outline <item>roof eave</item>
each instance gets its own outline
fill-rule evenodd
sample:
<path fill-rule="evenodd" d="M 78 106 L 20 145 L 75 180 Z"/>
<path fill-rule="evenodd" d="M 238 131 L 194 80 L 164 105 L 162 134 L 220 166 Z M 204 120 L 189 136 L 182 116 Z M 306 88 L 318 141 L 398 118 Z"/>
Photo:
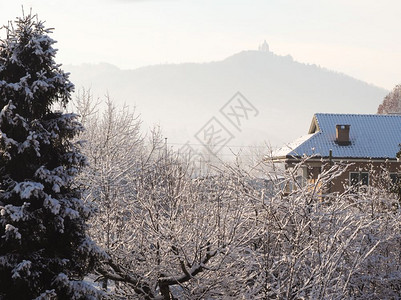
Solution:
<path fill-rule="evenodd" d="M 341 160 L 368 161 L 388 161 L 399 162 L 401 163 L 398 158 L 380 157 L 331 157 L 332 160 Z M 305 159 L 305 157 L 308 161 L 327 160 L 331 158 L 328 156 L 317 156 L 309 157 L 293 156 L 287 155 L 286 157 L 281 159 L 290 160 L 298 160 Z"/>

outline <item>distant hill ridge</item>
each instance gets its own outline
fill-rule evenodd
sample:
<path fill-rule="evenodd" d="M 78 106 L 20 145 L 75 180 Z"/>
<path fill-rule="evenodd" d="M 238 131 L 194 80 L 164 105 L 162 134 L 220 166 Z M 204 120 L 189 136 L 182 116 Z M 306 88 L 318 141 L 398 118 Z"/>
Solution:
<path fill-rule="evenodd" d="M 203 63 L 165 64 L 143 67 L 132 70 L 123 70 L 108 64 L 72 66 L 65 66 L 65 70 L 71 72 L 71 78 L 77 87 L 90 87 L 95 95 L 102 96 L 107 92 L 120 103 L 124 102 L 136 106 L 147 126 L 156 123 L 160 124 L 169 140 L 177 144 L 183 144 L 187 141 L 200 143 L 194 136 L 209 119 L 215 117 L 234 137 L 228 145 L 244 145 L 258 143 L 265 141 L 278 146 L 306 133 L 313 114 L 317 112 L 346 113 L 376 113 L 377 108 L 388 91 L 338 72 L 331 71 L 315 65 L 296 62 L 289 56 L 280 56 L 268 51 L 244 51 L 220 61 Z M 239 90 L 259 112 L 256 117 L 242 120 L 241 128 L 237 128 L 219 111 Z"/>

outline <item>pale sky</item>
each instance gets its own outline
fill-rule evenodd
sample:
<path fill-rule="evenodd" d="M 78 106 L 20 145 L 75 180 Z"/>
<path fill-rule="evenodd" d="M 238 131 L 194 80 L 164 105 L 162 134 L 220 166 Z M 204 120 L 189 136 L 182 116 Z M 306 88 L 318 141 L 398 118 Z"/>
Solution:
<path fill-rule="evenodd" d="M 261 0 L 65 0 L 34 0 L 12 1 L 0 0 L 0 15 L 1 25 L 22 15 L 21 4 L 27 12 L 31 8 L 49 27 L 55 27 L 53 38 L 57 40 L 58 55 L 56 61 L 63 64 L 74 64 L 107 62 L 125 70 L 153 64 L 192 62 L 204 62 L 220 60 L 243 50 L 254 50 L 266 39 L 272 52 L 281 55 L 291 54 L 295 60 L 306 63 L 314 63 L 391 90 L 396 84 L 401 83 L 401 41 L 399 34 L 401 27 L 401 1 L 397 0 Z M 4 39 L 4 30 L 0 34 Z"/>

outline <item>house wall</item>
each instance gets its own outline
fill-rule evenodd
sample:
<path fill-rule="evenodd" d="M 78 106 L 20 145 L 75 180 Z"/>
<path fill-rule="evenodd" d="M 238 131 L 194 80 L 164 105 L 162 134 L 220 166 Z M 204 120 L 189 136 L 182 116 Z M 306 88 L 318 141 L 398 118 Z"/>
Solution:
<path fill-rule="evenodd" d="M 390 179 L 386 177 L 386 173 L 401 173 L 401 163 L 393 161 L 394 162 L 377 162 L 379 161 L 365 162 L 346 161 L 343 163 L 349 164 L 347 170 L 341 175 L 332 181 L 331 192 L 343 192 L 345 187 L 350 187 L 350 172 L 369 172 L 369 185 L 379 187 L 387 187 L 390 182 L 386 181 Z"/>
<path fill-rule="evenodd" d="M 345 172 L 333 180 L 329 186 L 327 192 L 336 192 L 343 193 L 350 185 L 350 172 L 369 172 L 369 185 L 380 187 L 388 187 L 389 181 L 384 180 L 386 172 L 391 173 L 401 173 L 401 163 L 396 161 L 357 161 L 353 160 L 345 161 L 341 160 L 341 164 L 349 165 L 348 166 Z M 305 164 L 304 178 L 305 176 L 308 183 L 315 184 L 322 170 L 330 168 L 330 164 L 328 162 L 316 161 L 308 161 Z M 287 167 L 293 167 L 296 162 L 287 162 Z M 340 161 L 333 160 L 332 164 L 340 163 Z"/>

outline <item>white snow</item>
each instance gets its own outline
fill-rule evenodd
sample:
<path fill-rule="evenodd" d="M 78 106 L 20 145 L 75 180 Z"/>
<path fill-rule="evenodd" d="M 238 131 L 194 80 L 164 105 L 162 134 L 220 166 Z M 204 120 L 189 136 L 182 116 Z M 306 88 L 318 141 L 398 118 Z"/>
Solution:
<path fill-rule="evenodd" d="M 29 181 L 27 181 L 23 182 L 17 183 L 13 190 L 15 192 L 19 194 L 22 200 L 23 199 L 28 199 L 32 197 L 32 196 L 37 197 L 39 196 L 39 192 L 43 191 L 44 187 L 41 183 Z"/>
<path fill-rule="evenodd" d="M 285 145 L 277 150 L 273 152 L 272 156 L 275 157 L 282 157 L 287 155 L 292 152 L 306 141 L 316 134 L 317 133 L 312 133 L 314 134 L 308 134 L 300 137 L 292 142 Z M 302 156 L 302 153 L 299 153 L 297 154 Z"/>
<path fill-rule="evenodd" d="M 70 183 L 73 178 L 73 177 L 68 175 L 64 167 L 62 166 L 57 167 L 52 170 L 49 170 L 42 166 L 35 172 L 35 176 L 42 180 L 45 180 L 45 182 L 52 184 L 52 189 L 55 193 L 59 193 L 61 187 L 65 187 L 66 186 Z"/>
<path fill-rule="evenodd" d="M 79 218 L 80 217 L 79 212 L 75 210 L 68 207 L 66 207 L 63 216 L 65 217 L 69 217 L 71 219 Z"/>
<path fill-rule="evenodd" d="M 17 228 L 10 224 L 6 224 L 5 229 L 5 235 L 2 236 L 2 238 L 5 238 L 7 240 L 11 238 L 13 238 L 19 240 L 21 239 L 21 235 L 18 231 L 18 228 Z"/>
<path fill-rule="evenodd" d="M 8 205 L 4 206 L 5 207 L 0 206 L 1 210 L 0 209 L 0 214 L 2 217 L 6 217 L 10 218 L 13 222 L 17 222 L 21 220 L 26 220 L 27 218 L 27 214 L 25 213 L 25 209 L 31 204 L 24 202 L 25 203 L 21 206 Z"/>
<path fill-rule="evenodd" d="M 59 201 L 56 199 L 55 199 L 48 195 L 45 200 L 44 202 L 44 206 L 50 209 L 53 214 L 55 215 L 59 214 L 61 206 Z"/>
<path fill-rule="evenodd" d="M 15 279 L 20 278 L 25 276 L 29 276 L 31 274 L 30 269 L 32 264 L 31 261 L 27 260 L 24 260 L 16 266 L 12 271 L 12 278 Z M 22 274 L 19 273 L 21 272 Z"/>

